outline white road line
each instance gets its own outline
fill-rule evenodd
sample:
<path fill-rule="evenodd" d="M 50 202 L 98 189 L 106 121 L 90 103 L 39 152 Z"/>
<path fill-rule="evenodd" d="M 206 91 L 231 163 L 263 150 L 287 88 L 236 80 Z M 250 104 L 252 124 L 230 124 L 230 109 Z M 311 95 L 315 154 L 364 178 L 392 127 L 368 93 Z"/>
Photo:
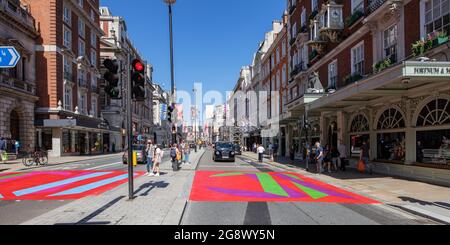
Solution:
<path fill-rule="evenodd" d="M 92 170 L 99 169 L 107 167 L 116 165 L 121 164 L 123 164 L 123 162 L 117 162 L 115 163 L 114 163 L 106 165 L 99 166 L 87 169 L 85 170 Z"/>

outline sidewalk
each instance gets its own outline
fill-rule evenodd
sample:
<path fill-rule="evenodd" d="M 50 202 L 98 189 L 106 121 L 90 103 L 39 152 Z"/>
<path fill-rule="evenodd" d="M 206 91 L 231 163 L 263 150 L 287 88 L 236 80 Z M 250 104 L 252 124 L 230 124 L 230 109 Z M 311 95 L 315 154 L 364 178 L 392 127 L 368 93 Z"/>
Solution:
<path fill-rule="evenodd" d="M 353 169 L 349 169 L 345 172 L 334 172 L 330 174 L 327 173 L 320 175 L 305 171 L 305 164 L 300 163 L 297 159 L 294 164 L 288 159 L 282 158 L 276 162 L 270 162 L 268 158 L 264 158 L 264 163 L 276 167 L 284 169 L 288 171 L 297 172 L 307 177 L 313 178 L 338 187 L 370 197 L 388 205 L 402 209 L 414 214 L 419 215 L 444 223 L 450 224 L 450 188 L 389 176 L 376 174 L 372 175 L 362 174 Z M 243 156 L 253 161 L 257 162 L 257 154 L 250 152 L 244 152 Z M 309 165 L 310 171 L 315 171 L 315 165 Z"/>
<path fill-rule="evenodd" d="M 22 225 L 45 225 L 66 224 L 87 225 L 91 224 L 114 225 L 178 225 L 181 219 L 190 194 L 190 190 L 192 185 L 197 165 L 205 150 L 203 149 L 196 153 L 192 152 L 190 157 L 192 164 L 191 166 L 183 165 L 181 170 L 177 172 L 172 171 L 171 162 L 167 161 L 162 164 L 161 169 L 163 174 L 159 177 L 149 177 L 143 176 L 139 178 L 135 179 L 135 199 L 131 201 L 128 200 L 128 185 L 126 184 L 98 196 L 89 197 L 75 201 L 26 222 Z"/>
<path fill-rule="evenodd" d="M 0 172 L 10 172 L 26 170 L 36 169 L 44 167 L 54 166 L 81 161 L 98 159 L 111 158 L 121 157 L 124 153 L 116 153 L 114 154 L 101 155 L 91 156 L 78 156 L 56 157 L 49 157 L 49 161 L 48 165 L 42 166 L 37 166 L 27 167 L 22 164 L 22 159 L 20 159 L 12 161 L 8 161 L 3 164 L 0 161 Z"/>

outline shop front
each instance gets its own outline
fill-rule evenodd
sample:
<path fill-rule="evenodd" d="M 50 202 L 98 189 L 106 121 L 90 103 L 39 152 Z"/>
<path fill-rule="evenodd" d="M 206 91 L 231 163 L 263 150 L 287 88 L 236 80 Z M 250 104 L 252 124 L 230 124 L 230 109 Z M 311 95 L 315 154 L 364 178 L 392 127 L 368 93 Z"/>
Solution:
<path fill-rule="evenodd" d="M 321 138 L 328 142 L 335 142 L 336 138 L 343 140 L 355 161 L 351 162 L 355 165 L 359 158 L 361 145 L 365 142 L 370 146 L 370 158 L 376 165 L 375 171 L 387 174 L 391 174 L 441 183 L 450 184 L 450 133 L 450 82 L 450 62 L 405 62 L 389 69 L 384 73 L 372 75 L 357 83 L 349 85 L 312 103 L 308 107 L 308 114 L 321 114 L 321 125 L 326 126 L 326 130 L 321 133 Z"/>
<path fill-rule="evenodd" d="M 79 119 L 39 120 L 36 124 L 36 141 L 39 147 L 48 151 L 50 156 L 54 157 L 67 156 L 90 155 L 96 155 L 109 153 L 110 135 L 115 134 L 120 135 L 120 129 L 111 127 L 100 120 L 90 119 L 84 119 Z"/>

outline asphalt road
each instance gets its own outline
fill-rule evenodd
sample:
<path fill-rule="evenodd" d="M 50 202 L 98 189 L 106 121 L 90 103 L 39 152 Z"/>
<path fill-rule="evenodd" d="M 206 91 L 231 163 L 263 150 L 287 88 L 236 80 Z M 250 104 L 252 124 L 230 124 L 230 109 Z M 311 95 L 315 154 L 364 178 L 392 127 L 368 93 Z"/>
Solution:
<path fill-rule="evenodd" d="M 434 224 L 434 222 L 420 217 L 413 216 L 392 208 L 385 205 L 355 205 L 331 203 L 312 203 L 290 202 L 277 203 L 275 202 L 188 202 L 181 224 L 186 225 L 337 225 L 409 225 Z M 211 171 L 241 171 L 264 172 L 281 172 L 281 169 L 274 168 L 268 165 L 256 163 L 239 156 L 235 163 L 227 162 L 213 163 L 212 158 L 213 151 L 209 150 L 204 155 L 199 163 L 198 170 Z"/>
<path fill-rule="evenodd" d="M 71 200 L 57 201 L 39 200 L 37 201 L 0 201 L 0 225 L 13 225 L 20 224 L 26 221 L 39 216 L 54 209 L 72 202 Z M 105 157 L 105 158 L 89 160 L 46 167 L 20 171 L 23 172 L 47 171 L 60 170 L 82 170 L 105 171 L 127 171 L 127 165 L 124 165 L 122 161 L 122 157 L 114 157 Z M 146 172 L 146 165 L 139 165 L 133 170 Z M 166 150 L 162 161 L 166 161 L 169 157 L 168 151 Z"/>

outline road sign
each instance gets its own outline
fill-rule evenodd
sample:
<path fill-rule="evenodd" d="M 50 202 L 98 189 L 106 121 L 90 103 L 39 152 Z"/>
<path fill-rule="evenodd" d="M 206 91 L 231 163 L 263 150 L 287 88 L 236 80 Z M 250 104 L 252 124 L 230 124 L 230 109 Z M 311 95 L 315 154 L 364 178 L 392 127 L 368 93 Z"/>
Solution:
<path fill-rule="evenodd" d="M 14 68 L 17 64 L 21 57 L 20 55 L 14 47 L 10 46 L 0 46 L 0 68 Z"/>

